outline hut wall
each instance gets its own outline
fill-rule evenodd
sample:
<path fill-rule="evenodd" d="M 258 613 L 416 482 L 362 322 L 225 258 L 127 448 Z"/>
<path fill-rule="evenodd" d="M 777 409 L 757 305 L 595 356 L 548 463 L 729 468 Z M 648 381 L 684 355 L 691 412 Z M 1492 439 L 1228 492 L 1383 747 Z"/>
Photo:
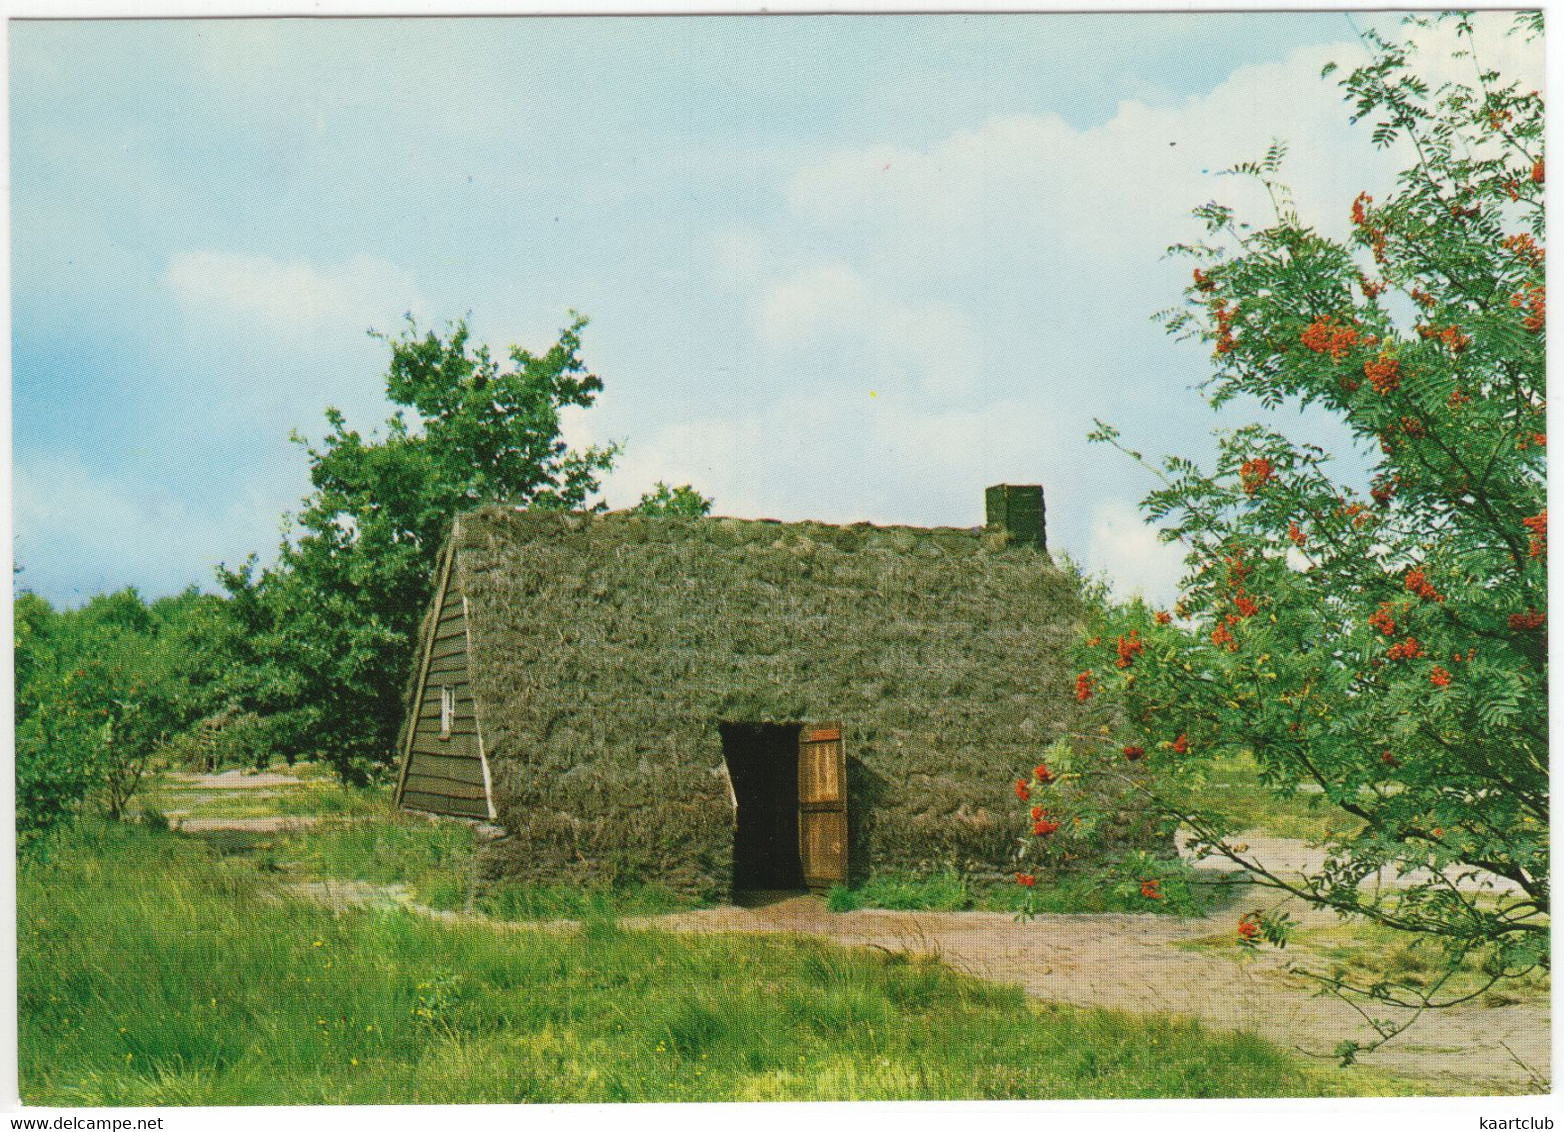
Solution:
<path fill-rule="evenodd" d="M 1077 584 L 1034 549 L 1013 545 L 1002 533 L 709 519 L 692 521 L 617 515 L 596 518 L 492 509 L 464 517 L 455 565 L 473 614 L 474 681 L 500 820 L 512 836 L 497 844 L 493 870 L 536 880 L 600 882 L 620 877 L 652 879 L 695 894 L 720 895 L 730 888 L 735 814 L 717 725 L 726 722 L 842 721 L 848 757 L 851 871 L 955 866 L 982 874 L 1007 872 L 1020 828 L 1012 783 L 1066 727 L 1072 700 L 1064 650 L 1081 612 Z"/>
<path fill-rule="evenodd" d="M 483 819 L 491 817 L 476 711 L 471 689 L 466 618 L 463 600 L 453 570 L 425 637 L 428 654 L 423 690 L 412 724 L 411 744 L 399 801 L 404 807 L 432 813 Z M 448 732 L 442 734 L 442 707 L 447 688 L 455 708 Z"/>

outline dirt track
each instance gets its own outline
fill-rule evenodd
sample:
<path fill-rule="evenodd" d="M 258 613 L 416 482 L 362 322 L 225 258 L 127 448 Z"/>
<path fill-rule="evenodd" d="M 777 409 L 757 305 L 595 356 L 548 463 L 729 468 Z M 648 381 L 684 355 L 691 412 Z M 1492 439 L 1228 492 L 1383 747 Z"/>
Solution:
<path fill-rule="evenodd" d="M 868 947 L 930 956 L 961 972 L 992 981 L 1021 985 L 1036 998 L 1075 1005 L 1193 1017 L 1216 1029 L 1251 1029 L 1282 1046 L 1324 1058 L 1343 1038 L 1370 1039 L 1373 1031 L 1350 1007 L 1333 998 L 1314 996 L 1311 984 L 1287 971 L 1288 962 L 1312 957 L 1267 948 L 1238 959 L 1235 949 L 1197 945 L 1232 934 L 1237 914 L 1191 920 L 1155 915 L 1047 915 L 1019 924 L 1008 913 L 858 911 L 832 914 L 819 897 L 780 893 L 745 907 L 727 906 L 621 921 L 626 928 L 699 933 L 752 932 L 817 936 L 848 947 Z M 1365 1063 L 1426 1084 L 1431 1094 L 1513 1094 L 1532 1091 L 1547 1080 L 1551 1061 L 1548 1005 L 1528 1002 L 1497 1006 L 1469 1005 L 1426 1013 L 1412 1029 L 1369 1057 Z M 574 929 L 573 922 L 504 922 L 417 906 L 404 888 L 334 880 L 298 886 L 303 894 L 335 907 L 371 905 L 411 907 L 453 925 L 515 932 Z M 1297 909 L 1293 916 L 1305 925 L 1334 923 L 1334 918 Z M 1375 1016 L 1387 1017 L 1393 1008 L 1381 1006 Z"/>
<path fill-rule="evenodd" d="M 1205 920 L 1146 915 L 1049 915 L 1018 924 L 1008 914 L 863 911 L 831 914 L 817 897 L 791 896 L 752 907 L 720 907 L 626 922 L 631 925 L 683 932 L 782 932 L 819 936 L 847 946 L 869 946 L 935 956 L 951 967 L 982 978 L 1021 985 L 1038 998 L 1078 1005 L 1192 1016 L 1214 1027 L 1251 1029 L 1283 1046 L 1326 1056 L 1343 1037 L 1368 1041 L 1373 1032 L 1349 1007 L 1335 999 L 1312 996 L 1308 984 L 1285 970 L 1293 956 L 1267 949 L 1239 960 L 1189 942 L 1233 931 L 1234 914 Z M 1533 1085 L 1532 1072 L 1546 1077 L 1550 1067 L 1549 1014 L 1545 1006 L 1528 1004 L 1488 1007 L 1475 1004 L 1425 1014 L 1409 1032 L 1372 1055 L 1371 1063 L 1400 1075 L 1427 1081 L 1437 1093 L 1521 1092 Z M 1378 1007 L 1375 1015 L 1386 1017 L 1394 1008 Z"/>
<path fill-rule="evenodd" d="M 845 946 L 872 947 L 932 956 L 971 976 L 1022 986 L 1037 998 L 1076 1005 L 1187 1016 L 1221 1029 L 1250 1029 L 1287 1048 L 1325 1057 L 1345 1037 L 1367 1042 L 1374 1032 L 1349 1006 L 1333 998 L 1312 995 L 1312 985 L 1287 971 L 1288 963 L 1318 957 L 1267 948 L 1243 957 L 1232 947 L 1197 946 L 1200 940 L 1231 941 L 1236 912 L 1192 920 L 1156 915 L 1046 915 L 1024 924 L 1003 913 L 858 911 L 832 914 L 818 897 L 783 894 L 742 907 L 726 906 L 624 921 L 625 926 L 680 932 L 794 933 L 825 938 Z M 1476 1003 L 1425 1014 L 1411 1030 L 1372 1055 L 1368 1063 L 1423 1082 L 1435 1093 L 1515 1093 L 1534 1090 L 1551 1072 L 1550 1019 L 1547 1002 L 1487 1006 Z M 302 884 L 298 891 L 330 905 L 399 904 L 450 922 L 505 930 L 560 929 L 564 924 L 514 924 L 422 908 L 401 887 L 337 881 Z M 1254 836 L 1246 848 L 1279 875 L 1317 866 L 1318 851 L 1300 841 Z M 309 824 L 309 818 L 214 818 L 183 821 L 186 832 L 277 830 Z M 193 777 L 192 785 L 214 790 L 281 785 L 260 776 Z M 1334 924 L 1334 917 L 1297 906 L 1290 910 L 1303 926 Z M 1396 1008 L 1380 1005 L 1375 1016 L 1394 1017 Z M 1196 867 L 1221 868 L 1222 862 L 1206 859 Z M 1407 883 L 1383 876 L 1379 883 Z"/>

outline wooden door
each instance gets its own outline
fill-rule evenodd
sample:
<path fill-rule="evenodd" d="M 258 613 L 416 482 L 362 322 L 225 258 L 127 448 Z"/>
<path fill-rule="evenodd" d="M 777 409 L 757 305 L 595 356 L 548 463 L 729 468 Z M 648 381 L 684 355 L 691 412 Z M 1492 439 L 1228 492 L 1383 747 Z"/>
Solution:
<path fill-rule="evenodd" d="M 799 741 L 799 847 L 805 883 L 810 889 L 821 889 L 847 882 L 848 830 L 847 826 L 845 750 L 839 725 L 803 726 Z"/>

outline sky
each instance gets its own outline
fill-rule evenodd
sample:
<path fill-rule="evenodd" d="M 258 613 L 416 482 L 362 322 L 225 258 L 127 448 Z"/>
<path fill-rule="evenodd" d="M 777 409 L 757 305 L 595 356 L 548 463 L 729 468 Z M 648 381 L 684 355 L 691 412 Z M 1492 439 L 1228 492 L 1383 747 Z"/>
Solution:
<path fill-rule="evenodd" d="M 365 432 L 383 423 L 386 347 L 365 332 L 467 319 L 479 341 L 546 350 L 575 309 L 590 317 L 582 355 L 606 385 L 597 405 L 568 417 L 571 442 L 625 444 L 602 498 L 629 507 L 658 480 L 695 485 L 727 516 L 961 526 L 981 524 L 986 484 L 1042 482 L 1050 547 L 1156 601 L 1171 597 L 1180 564 L 1136 510 L 1151 482 L 1123 456 L 1084 438 L 1101 417 L 1143 453 L 1210 456 L 1213 431 L 1261 418 L 1253 405 L 1213 412 L 1195 389 L 1211 372 L 1208 346 L 1171 339 L 1151 316 L 1179 302 L 1190 266 L 1164 250 L 1199 233 L 1189 209 L 1215 198 L 1265 223 L 1265 200 L 1224 170 L 1282 138 L 1301 215 L 1329 235 L 1345 235 L 1353 196 L 1386 191 L 1404 155 L 1374 150 L 1322 65 L 1363 59 L 1356 30 L 1387 15 L 1279 13 L 20 22 L 10 25 L 13 515 L 18 584 L 64 605 L 131 584 L 150 597 L 214 583 L 214 564 L 271 557 L 308 484 L 306 457 L 289 433 L 320 439 L 328 404 Z M 1540 53 L 1503 38 L 1495 16 L 1483 63 L 1540 77 Z M 1288 433 L 1351 455 L 1334 421 L 1289 415 Z"/>

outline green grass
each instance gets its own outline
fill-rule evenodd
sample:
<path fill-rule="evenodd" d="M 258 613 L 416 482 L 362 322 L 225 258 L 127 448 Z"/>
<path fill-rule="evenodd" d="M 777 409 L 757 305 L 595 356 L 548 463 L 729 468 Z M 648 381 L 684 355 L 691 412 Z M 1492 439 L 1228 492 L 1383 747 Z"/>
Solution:
<path fill-rule="evenodd" d="M 1208 769 L 1203 784 L 1190 787 L 1188 803 L 1223 816 L 1235 831 L 1256 831 L 1274 836 L 1319 842 L 1338 832 L 1351 831 L 1360 823 L 1350 815 L 1328 803 L 1322 794 L 1296 791 L 1276 791 L 1262 782 L 1258 766 L 1250 756 L 1216 759 Z"/>
<path fill-rule="evenodd" d="M 986 984 L 908 955 L 852 952 L 814 941 L 733 935 L 691 937 L 621 930 L 605 919 L 578 930 L 453 927 L 403 909 L 334 911 L 290 897 L 251 857 L 223 857 L 198 840 L 138 827 L 84 824 L 19 869 L 20 1084 L 27 1102 L 65 1106 L 122 1105 L 569 1101 L 644 1101 L 1306 1095 L 1387 1091 L 1394 1083 L 1372 1072 L 1305 1065 L 1253 1036 L 1220 1034 L 1168 1019 L 1035 1004 L 1015 988 Z M 405 845 L 377 849 L 381 877 L 431 860 Z"/>
<path fill-rule="evenodd" d="M 1438 940 L 1396 931 L 1371 922 L 1358 920 L 1296 930 L 1288 947 L 1311 968 L 1343 976 L 1358 986 L 1382 980 L 1416 988 L 1431 988 L 1446 969 L 1445 957 Z M 1552 990 L 1549 974 L 1535 970 L 1528 974 L 1501 982 L 1476 1000 L 1484 1006 L 1495 1007 L 1524 1002 L 1548 1002 Z M 1457 972 L 1438 990 L 1439 999 L 1458 997 L 1478 990 L 1489 982 L 1477 957 L 1468 955 Z M 1228 932 L 1189 941 L 1182 945 L 1194 949 L 1237 951 L 1237 934 Z"/>
<path fill-rule="evenodd" d="M 1236 885 L 1212 883 L 1212 878 L 1170 860 L 1159 865 L 1164 892 L 1173 897 L 1154 900 L 1143 897 L 1134 885 L 1125 885 L 1120 871 L 1109 869 L 1041 877 L 1030 890 L 1012 882 L 975 882 L 952 870 L 923 876 L 889 874 L 873 876 L 854 886 L 835 886 L 827 893 L 827 906 L 831 911 L 844 912 L 864 908 L 949 912 L 970 910 L 1020 912 L 1029 899 L 1033 912 L 1055 914 L 1135 913 L 1173 915 L 1196 915 L 1229 906 L 1235 898 Z"/>
<path fill-rule="evenodd" d="M 333 779 L 311 777 L 304 780 L 302 787 L 286 790 L 276 801 L 276 812 L 286 815 L 351 816 L 382 816 L 394 813 L 393 803 L 394 791 L 390 783 L 363 787 L 351 787 Z"/>
<path fill-rule="evenodd" d="M 965 877 L 952 870 L 926 876 L 876 875 L 855 886 L 835 886 L 827 893 L 827 906 L 831 911 L 842 912 L 865 908 L 951 912 L 990 907 L 998 894 L 981 885 L 974 885 Z"/>
<path fill-rule="evenodd" d="M 281 840 L 278 852 L 284 867 L 313 878 L 358 880 L 380 885 L 401 884 L 420 895 L 456 884 L 468 885 L 475 848 L 474 828 L 464 823 L 429 820 L 418 815 L 400 814 L 379 819 L 323 826 L 291 834 Z"/>
<path fill-rule="evenodd" d="M 527 885 L 511 882 L 489 882 L 480 886 L 475 902 L 475 910 L 491 917 L 508 921 L 572 919 L 584 920 L 664 914 L 695 906 L 695 902 L 659 885 L 623 885 L 610 888 L 583 889 L 562 885 Z M 455 908 L 455 902 L 442 902 L 437 898 L 431 901 L 433 907 Z"/>

